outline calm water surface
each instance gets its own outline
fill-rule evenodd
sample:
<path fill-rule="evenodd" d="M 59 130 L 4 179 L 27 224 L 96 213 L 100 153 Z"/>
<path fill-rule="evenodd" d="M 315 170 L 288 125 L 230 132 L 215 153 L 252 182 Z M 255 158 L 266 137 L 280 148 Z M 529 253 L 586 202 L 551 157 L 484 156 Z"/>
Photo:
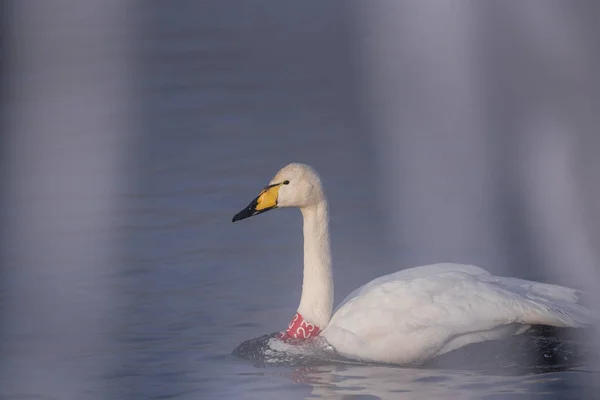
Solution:
<path fill-rule="evenodd" d="M 301 219 L 298 210 L 279 210 L 232 225 L 230 218 L 250 201 L 280 167 L 295 160 L 312 164 L 321 173 L 330 201 L 337 303 L 355 287 L 373 278 L 410 265 L 395 255 L 402 253 L 410 260 L 409 249 L 390 249 L 383 222 L 387 212 L 374 199 L 377 164 L 356 97 L 356 67 L 351 14 L 340 8 L 315 2 L 274 4 L 238 2 L 235 9 L 218 2 L 183 1 L 176 7 L 169 3 L 150 2 L 141 19 L 145 31 L 140 46 L 143 132 L 127 165 L 132 184 L 123 191 L 122 228 L 123 258 L 117 273 L 108 277 L 119 299 L 118 313 L 114 317 L 114 347 L 101 354 L 90 354 L 83 360 L 62 362 L 93 363 L 96 356 L 110 359 L 115 370 L 93 378 L 103 380 L 124 399 L 213 399 L 387 398 L 410 399 L 441 398 L 523 398 L 529 394 L 544 398 L 572 398 L 589 386 L 588 373 L 575 371 L 507 376 L 441 369 L 417 369 L 351 365 L 330 365 L 314 367 L 256 367 L 229 354 L 240 342 L 283 328 L 296 309 L 301 289 L 302 257 Z M 11 338 L 17 347 L 20 338 Z"/>

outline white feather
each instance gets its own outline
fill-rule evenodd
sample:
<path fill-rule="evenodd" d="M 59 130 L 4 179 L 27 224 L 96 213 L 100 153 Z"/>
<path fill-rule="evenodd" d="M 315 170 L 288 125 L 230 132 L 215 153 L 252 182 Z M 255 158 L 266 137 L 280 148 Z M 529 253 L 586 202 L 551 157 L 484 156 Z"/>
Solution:
<path fill-rule="evenodd" d="M 595 317 L 590 310 L 579 304 L 576 290 L 560 286 L 512 278 L 494 276 L 478 266 L 447 263 L 417 267 L 380 277 L 355 290 L 345 299 L 332 317 L 333 297 L 333 281 L 329 240 L 328 208 L 319 177 L 313 169 L 303 164 L 290 164 L 279 171 L 270 184 L 279 185 L 277 203 L 278 207 L 299 207 L 303 213 L 304 235 L 304 270 L 302 296 L 298 311 L 305 320 L 322 328 L 320 335 L 343 356 L 353 359 L 401 364 L 419 363 L 471 343 L 501 338 L 525 332 L 533 325 L 547 325 L 559 327 L 581 327 L 591 322 Z"/>

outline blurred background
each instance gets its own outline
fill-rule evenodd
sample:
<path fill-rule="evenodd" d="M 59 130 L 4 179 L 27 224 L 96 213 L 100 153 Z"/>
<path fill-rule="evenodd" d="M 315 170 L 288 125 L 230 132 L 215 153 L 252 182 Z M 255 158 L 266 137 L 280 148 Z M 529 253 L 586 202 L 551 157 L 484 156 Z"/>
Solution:
<path fill-rule="evenodd" d="M 291 368 L 261 369 L 229 355 L 241 341 L 283 328 L 297 308 L 301 289 L 302 255 L 301 219 L 298 210 L 280 210 L 234 225 L 230 221 L 287 162 L 308 162 L 320 172 L 330 203 L 336 304 L 356 287 L 380 275 L 421 264 L 448 261 L 479 265 L 493 272 L 587 289 L 592 302 L 598 302 L 600 230 L 600 133 L 600 46 L 600 3 L 593 0 L 469 1 L 268 1 L 198 0 L 126 2 L 115 0 L 13 0 L 4 3 L 0 21 L 0 111 L 2 164 L 0 186 L 0 398 L 13 399 L 301 398 L 342 396 L 479 398 L 486 393 L 499 398 L 540 394 L 573 399 L 593 389 L 588 372 L 568 371 L 541 376 L 493 377 L 455 372 L 335 366 L 306 371 Z"/>

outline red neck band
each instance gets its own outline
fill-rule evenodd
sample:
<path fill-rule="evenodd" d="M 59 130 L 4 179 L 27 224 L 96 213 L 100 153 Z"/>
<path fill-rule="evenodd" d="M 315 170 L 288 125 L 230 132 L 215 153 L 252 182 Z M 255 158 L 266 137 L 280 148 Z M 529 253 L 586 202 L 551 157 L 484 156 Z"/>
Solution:
<path fill-rule="evenodd" d="M 283 340 L 288 338 L 295 339 L 307 339 L 318 335 L 321 329 L 315 325 L 305 320 L 301 314 L 297 312 L 292 319 L 287 329 L 279 334 L 278 338 Z"/>

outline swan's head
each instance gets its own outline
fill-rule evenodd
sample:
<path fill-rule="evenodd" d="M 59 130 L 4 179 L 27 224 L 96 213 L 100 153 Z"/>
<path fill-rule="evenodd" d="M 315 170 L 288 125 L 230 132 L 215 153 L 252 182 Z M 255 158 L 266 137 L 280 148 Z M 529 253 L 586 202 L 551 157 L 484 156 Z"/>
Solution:
<path fill-rule="evenodd" d="M 270 182 L 248 206 L 233 217 L 233 222 L 263 213 L 269 210 L 280 207 L 291 207 L 306 208 L 321 202 L 324 198 L 320 180 L 318 175 L 314 169 L 308 165 L 296 163 L 292 163 L 281 169 Z"/>

